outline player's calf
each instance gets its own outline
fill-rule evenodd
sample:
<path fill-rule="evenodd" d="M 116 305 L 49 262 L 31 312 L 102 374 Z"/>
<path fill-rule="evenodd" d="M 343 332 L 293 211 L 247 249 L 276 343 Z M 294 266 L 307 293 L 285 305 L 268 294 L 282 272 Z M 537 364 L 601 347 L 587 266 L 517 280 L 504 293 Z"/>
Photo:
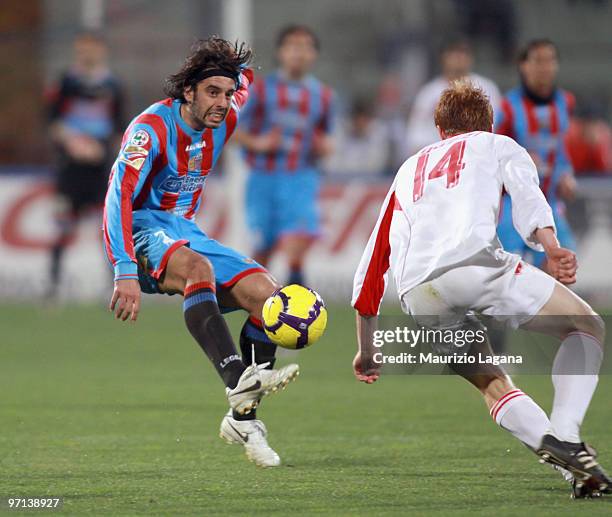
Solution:
<path fill-rule="evenodd" d="M 479 364 L 475 370 L 473 366 L 468 369 L 462 365 L 455 365 L 453 369 L 476 387 L 482 393 L 492 418 L 501 427 L 506 430 L 534 451 L 538 448 L 544 435 L 550 427 L 549 419 L 543 410 L 527 395 L 519 389 L 515 387 L 510 378 L 501 367 L 488 364 Z M 486 340 L 482 343 L 475 343 L 468 353 L 489 356 L 493 355 L 489 342 Z M 469 325 L 476 325 L 474 321 Z"/>
<path fill-rule="evenodd" d="M 227 388 L 231 389 L 235 388 L 246 367 L 236 349 L 228 327 L 219 309 L 214 280 L 214 272 L 210 263 L 206 258 L 185 247 L 181 247 L 173 253 L 169 260 L 162 280 L 159 285 L 162 290 L 169 293 L 179 292 L 183 293 L 184 299 L 183 307 L 185 322 L 189 331 L 213 364 Z M 260 380 L 253 378 L 252 382 L 255 386 Z"/>
<path fill-rule="evenodd" d="M 268 369 L 272 369 L 275 361 L 276 345 L 272 343 L 264 331 L 261 321 L 262 309 L 266 300 L 280 287 L 268 273 L 258 273 L 248 276 L 238 282 L 228 293 L 224 293 L 224 302 L 231 306 L 238 306 L 248 312 L 249 316 L 241 331 L 240 338 L 240 344 L 243 360 L 247 365 L 253 362 L 258 364 L 269 363 Z"/>
<path fill-rule="evenodd" d="M 283 240 L 282 247 L 286 255 L 289 268 L 289 276 L 287 282 L 288 285 L 293 284 L 304 285 L 305 281 L 304 277 L 303 266 L 304 258 L 313 241 L 312 237 L 305 235 L 296 234 L 294 235 L 287 235 Z"/>
<path fill-rule="evenodd" d="M 268 369 L 272 369 L 276 360 L 275 356 L 277 347 L 268 337 L 264 330 L 260 319 L 250 316 L 243 325 L 240 336 L 240 347 L 244 363 L 254 362 L 258 364 L 269 363 Z"/>
<path fill-rule="evenodd" d="M 546 414 L 538 404 L 520 389 L 512 387 L 496 400 L 489 408 L 490 414 L 493 419 L 499 426 L 508 431 L 514 436 L 531 449 L 535 451 L 541 443 L 542 438 L 550 426 L 550 422 Z"/>
<path fill-rule="evenodd" d="M 598 382 L 598 375 L 603 358 L 603 340 L 606 334 L 603 321 L 586 302 L 564 286 L 557 283 L 549 300 L 534 318 L 522 326 L 527 330 L 540 332 L 558 337 L 562 340 L 553 362 L 552 377 L 555 393 L 551 415 L 551 432 L 559 440 L 576 444 L 581 444 L 580 428 Z"/>

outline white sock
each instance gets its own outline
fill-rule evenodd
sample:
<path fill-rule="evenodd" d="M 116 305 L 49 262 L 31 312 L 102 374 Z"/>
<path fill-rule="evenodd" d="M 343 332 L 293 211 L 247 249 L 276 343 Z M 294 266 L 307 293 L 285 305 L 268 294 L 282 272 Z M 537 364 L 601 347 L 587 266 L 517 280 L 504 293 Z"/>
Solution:
<path fill-rule="evenodd" d="M 521 441 L 531 448 L 536 449 L 540 446 L 543 436 L 550 427 L 550 422 L 545 412 L 528 396 L 518 389 L 513 389 L 501 397 L 490 409 L 490 413 L 497 424 L 508 431 Z"/>
<path fill-rule="evenodd" d="M 601 344 L 591 335 L 581 332 L 571 332 L 561 344 L 554 361 L 552 371 L 552 379 L 555 391 L 551 421 L 551 432 L 560 440 L 576 443 L 580 442 L 580 428 L 598 382 L 598 374 L 603 356 L 603 350 Z"/>

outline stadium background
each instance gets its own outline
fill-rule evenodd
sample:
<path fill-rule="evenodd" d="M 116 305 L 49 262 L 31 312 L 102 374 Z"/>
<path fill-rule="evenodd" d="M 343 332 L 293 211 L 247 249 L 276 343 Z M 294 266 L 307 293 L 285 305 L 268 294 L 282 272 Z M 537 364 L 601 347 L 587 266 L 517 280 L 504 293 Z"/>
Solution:
<path fill-rule="evenodd" d="M 609 1 L 511 1 L 443 0 L 434 2 L 385 0 L 373 8 L 368 0 L 313 1 L 305 11 L 302 1 L 165 1 L 78 0 L 3 1 L 2 60 L 6 78 L 0 86 L 0 184 L 0 253 L 4 259 L 0 277 L 0 298 L 35 297 L 44 292 L 48 265 L 47 250 L 54 236 L 52 193 L 47 181 L 52 172 L 52 154 L 46 133 L 43 92 L 70 62 L 72 38 L 83 26 L 103 30 L 110 46 L 111 67 L 126 87 L 126 119 L 162 97 L 163 78 L 176 69 L 193 39 L 213 32 L 249 40 L 255 49 L 260 74 L 274 69 L 274 36 L 281 27 L 297 20 L 315 27 L 323 44 L 316 73 L 337 91 L 341 109 L 340 119 L 346 119 L 352 100 L 369 98 L 389 141 L 388 158 L 378 174 L 336 174 L 329 169 L 323 195 L 324 235 L 309 255 L 307 272 L 312 284 L 330 300 L 345 301 L 349 298 L 352 274 L 393 171 L 407 153 L 401 148 L 408 112 L 417 89 L 437 72 L 437 52 L 443 41 L 471 30 L 475 56 L 475 71 L 494 80 L 503 92 L 518 82 L 514 58 L 517 47 L 532 37 L 548 36 L 558 43 L 561 55 L 559 84 L 578 95 L 578 114 L 594 106 L 602 120 L 610 120 L 612 89 L 609 58 L 612 46 L 608 31 L 612 5 Z M 611 233 L 612 180 L 600 173 L 592 180 L 587 172 L 580 175 L 578 200 L 568 208 L 579 238 L 580 278 L 577 289 L 606 304 L 611 302 L 612 277 L 606 269 L 612 252 Z M 222 241 L 249 253 L 242 208 L 243 166 L 235 150 L 225 156 L 221 168 L 213 175 L 199 219 L 207 231 Z M 67 256 L 61 298 L 95 299 L 107 295 L 109 287 L 106 264 L 100 249 L 97 215 L 91 216 L 81 229 Z M 282 262 L 276 262 L 271 269 L 283 278 Z"/>
<path fill-rule="evenodd" d="M 0 63 L 4 72 L 0 87 L 0 422 L 0 495 L 63 495 L 73 514 L 279 514 L 381 515 L 415 513 L 490 515 L 550 512 L 575 515 L 578 508 L 568 506 L 568 489 L 523 449 L 492 424 L 475 390 L 451 377 L 390 376 L 371 388 L 356 384 L 349 367 L 354 351 L 353 316 L 348 304 L 352 275 L 397 161 L 412 99 L 417 89 L 437 72 L 437 50 L 447 37 L 468 32 L 476 54 L 475 71 L 495 80 L 503 92 L 517 83 L 515 52 L 529 38 L 546 36 L 558 43 L 561 52 L 560 85 L 576 94 L 579 106 L 594 106 L 602 122 L 609 125 L 612 115 L 611 38 L 612 2 L 605 0 L 380 0 L 282 0 L 4 0 L 0 5 Z M 274 68 L 274 35 L 284 24 L 309 23 L 321 37 L 322 49 L 316 73 L 337 91 L 344 119 L 352 101 L 365 95 L 376 106 L 376 117 L 391 141 L 385 168 L 375 175 L 327 173 L 323 198 L 325 234 L 309 255 L 306 273 L 331 306 L 329 330 L 321 342 L 298 357 L 303 373 L 298 384 L 263 409 L 271 440 L 291 469 L 257 472 L 247 466 L 240 451 L 228 449 L 216 436 L 216 427 L 225 409 L 214 372 L 185 331 L 178 299 L 147 297 L 137 326 L 121 326 L 104 310 L 113 285 L 101 250 L 99 214 L 91 213 L 69 249 L 59 300 L 50 305 L 41 301 L 47 282 L 48 250 L 55 231 L 51 179 L 53 172 L 44 112 L 44 91 L 70 61 L 71 40 L 81 28 L 101 29 L 109 40 L 112 68 L 126 85 L 128 119 L 162 96 L 162 79 L 177 68 L 193 39 L 213 33 L 252 42 L 262 73 Z M 612 171 L 580 174 L 578 198 L 568 209 L 579 240 L 580 279 L 576 289 L 604 312 L 612 306 Z M 213 236 L 248 253 L 241 200 L 245 172 L 237 150 L 228 150 L 208 189 L 199 221 Z M 601 463 L 609 466 L 609 403 L 612 388 L 609 375 L 603 375 L 585 427 L 589 439 L 602 446 Z M 547 375 L 520 378 L 520 385 L 549 409 L 552 391 Z M 581 509 L 590 515 L 605 514 L 610 506 L 593 504 Z M 229 324 L 239 333 L 241 318 L 233 314 Z M 272 270 L 282 276 L 283 264 L 274 262 Z"/>

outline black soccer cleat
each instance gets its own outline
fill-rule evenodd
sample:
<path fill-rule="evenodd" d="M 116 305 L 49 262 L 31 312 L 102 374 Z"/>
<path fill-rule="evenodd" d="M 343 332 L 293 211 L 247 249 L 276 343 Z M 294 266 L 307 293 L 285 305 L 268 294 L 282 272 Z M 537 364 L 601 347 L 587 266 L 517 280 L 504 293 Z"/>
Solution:
<path fill-rule="evenodd" d="M 573 443 L 561 441 L 552 435 L 548 434 L 543 437 L 542 442 L 537 452 L 542 462 L 546 462 L 563 467 L 571 472 L 575 478 L 573 485 L 573 496 L 579 498 L 589 497 L 588 493 L 611 493 L 612 487 L 612 480 L 596 461 L 596 451 L 583 443 Z"/>
<path fill-rule="evenodd" d="M 602 493 L 599 489 L 599 487 L 596 482 L 591 479 L 585 481 L 579 480 L 574 477 L 571 481 L 572 493 L 571 495 L 572 499 L 578 499 L 597 498 L 602 496 Z M 586 450 L 595 458 L 598 456 L 597 451 L 591 446 L 585 443 Z"/>
<path fill-rule="evenodd" d="M 572 499 L 577 499 L 598 498 L 602 496 L 603 492 L 599 490 L 598 485 L 590 479 L 586 481 L 580 481 L 575 478 L 571 481 L 572 487 Z"/>
<path fill-rule="evenodd" d="M 599 498 L 604 494 L 608 494 L 612 493 L 612 485 L 608 485 L 608 487 L 602 491 L 596 481 L 592 478 L 586 481 L 579 481 L 574 477 L 571 482 L 572 488 L 572 499 Z M 595 458 L 597 458 L 598 454 L 595 448 L 586 443 L 584 445 L 586 450 Z"/>

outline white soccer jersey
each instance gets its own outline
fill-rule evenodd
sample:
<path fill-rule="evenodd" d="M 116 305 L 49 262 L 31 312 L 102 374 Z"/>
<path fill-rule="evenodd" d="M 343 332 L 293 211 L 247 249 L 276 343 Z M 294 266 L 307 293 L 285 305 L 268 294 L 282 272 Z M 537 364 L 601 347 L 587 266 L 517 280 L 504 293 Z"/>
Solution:
<path fill-rule="evenodd" d="M 453 137 L 428 146 L 408 159 L 400 168 L 382 206 L 378 220 L 361 259 L 354 281 L 352 305 L 363 315 L 377 315 L 387 283 L 390 268 L 400 296 L 441 271 L 465 263 L 485 250 L 493 250 L 501 247 L 496 234 L 497 221 L 500 210 L 501 195 L 504 188 L 512 198 L 512 213 L 514 226 L 525 242 L 534 250 L 543 251 L 542 247 L 532 238 L 536 228 L 555 227 L 551 209 L 539 187 L 537 170 L 527 151 L 510 138 L 486 132 L 471 132 Z"/>

